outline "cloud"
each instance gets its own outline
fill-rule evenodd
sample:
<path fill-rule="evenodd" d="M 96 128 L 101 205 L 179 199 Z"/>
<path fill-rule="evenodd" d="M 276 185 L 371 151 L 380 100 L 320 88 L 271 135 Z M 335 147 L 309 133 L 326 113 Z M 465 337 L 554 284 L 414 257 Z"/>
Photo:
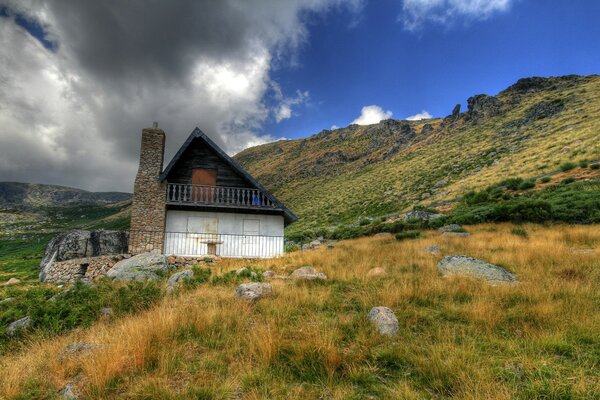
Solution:
<path fill-rule="evenodd" d="M 334 126 L 333 124 L 330 128 L 330 130 L 335 130 L 340 128 L 340 127 L 334 124 Z"/>
<path fill-rule="evenodd" d="M 325 14 L 339 7 L 357 7 L 361 0 L 302 0 L 249 2 L 245 0 L 181 0 L 173 4 L 158 0 L 75 2 L 63 0 L 0 0 L 0 70 L 0 180 L 25 181 L 68 185 L 94 190 L 131 190 L 137 167 L 141 129 L 156 121 L 167 133 L 167 160 L 171 157 L 195 126 L 199 126 L 230 154 L 278 138 L 258 133 L 270 116 L 280 121 L 293 115 L 295 107 L 308 99 L 308 92 L 299 91 L 293 96 L 277 96 L 274 102 L 265 101 L 275 86 L 271 74 L 274 65 L 282 66 L 296 55 L 309 35 L 305 23 L 313 14 Z M 34 21 L 42 34 L 28 31 L 18 18 Z"/>
<path fill-rule="evenodd" d="M 497 13 L 507 11 L 515 0 L 403 0 L 402 14 L 399 18 L 404 24 L 405 29 L 411 31 L 415 31 L 421 28 L 424 23 L 428 21 L 443 25 L 448 25 L 460 19 L 473 20 L 485 20 Z"/>
<path fill-rule="evenodd" d="M 425 110 L 424 110 L 420 113 L 418 113 L 414 115 L 407 117 L 406 120 L 411 121 L 416 121 L 420 120 L 433 118 L 431 114 Z"/>
<path fill-rule="evenodd" d="M 374 105 L 371 105 L 362 107 L 360 116 L 355 119 L 351 124 L 366 125 L 374 124 L 379 122 L 382 120 L 391 118 L 393 114 L 391 111 L 384 111 L 380 106 Z"/>

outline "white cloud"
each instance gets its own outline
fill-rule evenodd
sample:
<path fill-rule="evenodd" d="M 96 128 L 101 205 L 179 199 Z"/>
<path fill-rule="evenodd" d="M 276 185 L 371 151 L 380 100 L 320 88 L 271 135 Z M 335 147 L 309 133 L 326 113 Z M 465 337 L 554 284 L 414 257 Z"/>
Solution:
<path fill-rule="evenodd" d="M 433 118 L 431 114 L 425 110 L 421 111 L 423 112 L 407 117 L 406 120 L 413 121 L 414 121 Z"/>
<path fill-rule="evenodd" d="M 483 20 L 487 19 L 496 13 L 507 11 L 515 0 L 403 0 L 403 13 L 399 19 L 402 20 L 406 29 L 412 31 L 418 30 L 427 21 L 445 25 L 451 24 L 456 20 L 461 18 L 469 20 Z"/>
<path fill-rule="evenodd" d="M 197 0 L 178 1 L 177 6 L 158 0 L 144 0 L 89 2 L 71 2 L 55 0 L 0 0 L 7 7 L 8 15 L 0 17 L 0 181 L 29 181 L 67 185 L 96 190 L 131 190 L 137 167 L 141 129 L 156 121 L 167 133 L 167 162 L 196 125 L 200 127 L 231 155 L 249 146 L 272 141 L 278 138 L 258 133 L 270 116 L 281 121 L 294 115 L 294 108 L 308 100 L 308 92 L 298 91 L 294 96 L 286 97 L 279 91 L 273 104 L 265 100 L 275 87 L 271 74 L 274 66 L 289 63 L 309 35 L 305 24 L 307 17 L 315 13 L 325 14 L 335 7 L 360 8 L 361 0 L 346 2 L 339 0 L 265 0 L 260 2 Z M 39 22 L 57 48 L 50 50 L 15 22 L 15 12 Z"/>
<path fill-rule="evenodd" d="M 334 130 L 339 129 L 339 126 L 338 126 L 334 124 L 334 125 L 331 126 L 330 130 Z"/>
<path fill-rule="evenodd" d="M 355 119 L 351 124 L 366 125 L 374 124 L 379 122 L 382 120 L 391 118 L 393 114 L 391 111 L 384 111 L 380 106 L 374 105 L 371 105 L 362 107 L 360 116 Z"/>

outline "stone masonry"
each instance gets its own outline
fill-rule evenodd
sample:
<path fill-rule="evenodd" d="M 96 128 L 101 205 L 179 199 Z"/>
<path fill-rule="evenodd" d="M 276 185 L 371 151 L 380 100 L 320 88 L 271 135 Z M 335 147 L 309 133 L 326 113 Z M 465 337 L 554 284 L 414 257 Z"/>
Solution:
<path fill-rule="evenodd" d="M 114 255 L 110 256 L 89 257 L 51 263 L 45 274 L 44 282 L 63 283 L 74 283 L 79 280 L 86 282 L 92 282 L 96 277 L 104 275 L 110 269 L 119 261 L 125 258 L 125 255 Z"/>
<path fill-rule="evenodd" d="M 139 168 L 135 179 L 133 201 L 131 215 L 131 223 L 129 245 L 129 251 L 132 255 L 146 252 L 163 253 L 164 238 L 166 198 L 166 183 L 160 181 L 160 175 L 162 171 L 164 155 L 165 135 L 163 130 L 156 128 L 144 128 L 142 134 Z"/>

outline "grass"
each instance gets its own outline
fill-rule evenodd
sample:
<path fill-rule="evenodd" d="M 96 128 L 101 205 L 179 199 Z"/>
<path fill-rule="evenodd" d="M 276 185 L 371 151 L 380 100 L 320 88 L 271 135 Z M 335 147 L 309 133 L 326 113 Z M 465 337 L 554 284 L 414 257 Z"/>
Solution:
<path fill-rule="evenodd" d="M 250 399 L 319 398 L 344 399 L 380 398 L 389 399 L 447 398 L 466 399 L 598 399 L 600 391 L 600 339 L 597 333 L 600 329 L 600 230 L 598 226 L 557 226 L 490 224 L 470 227 L 471 236 L 464 238 L 444 237 L 435 231 L 426 231 L 424 237 L 401 242 L 388 238 L 364 238 L 341 242 L 334 248 L 291 253 L 283 258 L 253 262 L 253 271 L 272 269 L 279 275 L 309 263 L 330 277 L 326 282 L 272 281 L 275 296 L 250 304 L 234 299 L 236 281 L 199 282 L 197 287 L 157 302 L 148 310 L 121 316 L 111 323 L 99 321 L 87 328 L 50 339 L 33 335 L 24 347 L 0 358 L 0 392 L 6 398 L 51 398 L 69 381 L 84 398 L 96 399 L 131 398 L 194 399 L 246 398 Z M 520 285 L 492 287 L 478 281 L 456 278 L 449 280 L 439 277 L 435 265 L 446 254 L 467 254 L 500 265 L 517 273 Z M 399 318 L 400 328 L 397 338 L 379 336 L 366 317 L 371 306 L 388 305 Z M 213 274 L 222 275 L 248 265 L 245 260 L 224 260 L 214 265 Z M 91 352 L 64 356 L 64 347 L 79 340 L 99 345 Z M 387 270 L 386 277 L 367 278 L 367 272 L 376 266 Z M 443 250 L 437 257 L 425 252 L 424 248 L 435 243 Z M 527 238 L 512 232 L 515 228 L 526 230 Z"/>

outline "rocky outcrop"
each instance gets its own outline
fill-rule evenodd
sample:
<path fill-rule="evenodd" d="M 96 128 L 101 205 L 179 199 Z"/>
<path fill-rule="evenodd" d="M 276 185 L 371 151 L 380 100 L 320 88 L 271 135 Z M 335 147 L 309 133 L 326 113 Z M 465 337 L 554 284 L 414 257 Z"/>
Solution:
<path fill-rule="evenodd" d="M 31 317 L 27 316 L 25 317 L 15 321 L 10 324 L 9 325 L 7 329 L 7 333 L 9 336 L 13 336 L 17 334 L 19 332 L 26 329 L 31 325 L 32 321 Z"/>
<path fill-rule="evenodd" d="M 299 268 L 292 272 L 293 273 L 289 276 L 294 279 L 313 280 L 323 280 L 328 278 L 324 273 L 317 272 L 312 266 L 308 265 Z"/>
<path fill-rule="evenodd" d="M 392 336 L 396 335 L 399 329 L 399 323 L 397 318 L 391 309 L 387 307 L 380 306 L 378 307 L 374 307 L 369 311 L 368 316 L 369 320 L 373 323 L 380 334 L 387 336 Z"/>
<path fill-rule="evenodd" d="M 238 286 L 236 290 L 236 297 L 242 299 L 251 301 L 255 301 L 261 298 L 273 295 L 272 285 L 268 283 L 251 282 L 249 283 L 244 283 Z"/>
<path fill-rule="evenodd" d="M 470 97 L 467 101 L 468 105 L 468 110 L 464 116 L 467 121 L 479 122 L 479 121 L 499 115 L 502 113 L 502 102 L 497 97 L 482 94 Z"/>
<path fill-rule="evenodd" d="M 564 100 L 560 99 L 556 99 L 548 101 L 542 101 L 536 104 L 527 110 L 525 114 L 524 124 L 532 122 L 538 120 L 552 117 L 561 112 L 565 108 L 565 104 Z"/>
<path fill-rule="evenodd" d="M 482 280 L 494 285 L 499 284 L 516 282 L 516 275 L 500 267 L 472 257 L 461 255 L 451 255 L 443 258 L 437 265 L 438 270 L 444 277 L 455 276 L 453 275 L 467 276 Z"/>
<path fill-rule="evenodd" d="M 438 231 L 443 232 L 464 232 L 464 230 L 460 225 L 456 224 L 449 224 L 451 225 L 446 225 L 439 228 L 438 227 Z"/>
<path fill-rule="evenodd" d="M 169 293 L 173 292 L 176 288 L 178 286 L 184 281 L 192 278 L 194 274 L 193 270 L 190 269 L 177 272 L 170 276 L 167 282 L 166 288 L 166 292 Z"/>
<path fill-rule="evenodd" d="M 135 281 L 158 280 L 160 275 L 167 273 L 168 269 L 169 269 L 166 257 L 162 254 L 148 253 L 143 253 L 121 261 L 116 264 L 108 271 L 106 275 L 111 278 L 118 281 Z"/>
<path fill-rule="evenodd" d="M 412 211 L 406 212 L 403 216 L 404 219 L 415 219 L 423 221 L 428 221 L 435 220 L 435 219 L 443 217 L 443 214 L 438 214 L 420 210 L 414 210 Z"/>
<path fill-rule="evenodd" d="M 44 282 L 47 271 L 53 262 L 106 255 L 122 254 L 127 252 L 128 242 L 128 233 L 120 231 L 98 231 L 74 230 L 73 231 L 65 232 L 58 235 L 51 239 L 47 246 L 43 257 L 40 263 L 40 280 Z"/>

